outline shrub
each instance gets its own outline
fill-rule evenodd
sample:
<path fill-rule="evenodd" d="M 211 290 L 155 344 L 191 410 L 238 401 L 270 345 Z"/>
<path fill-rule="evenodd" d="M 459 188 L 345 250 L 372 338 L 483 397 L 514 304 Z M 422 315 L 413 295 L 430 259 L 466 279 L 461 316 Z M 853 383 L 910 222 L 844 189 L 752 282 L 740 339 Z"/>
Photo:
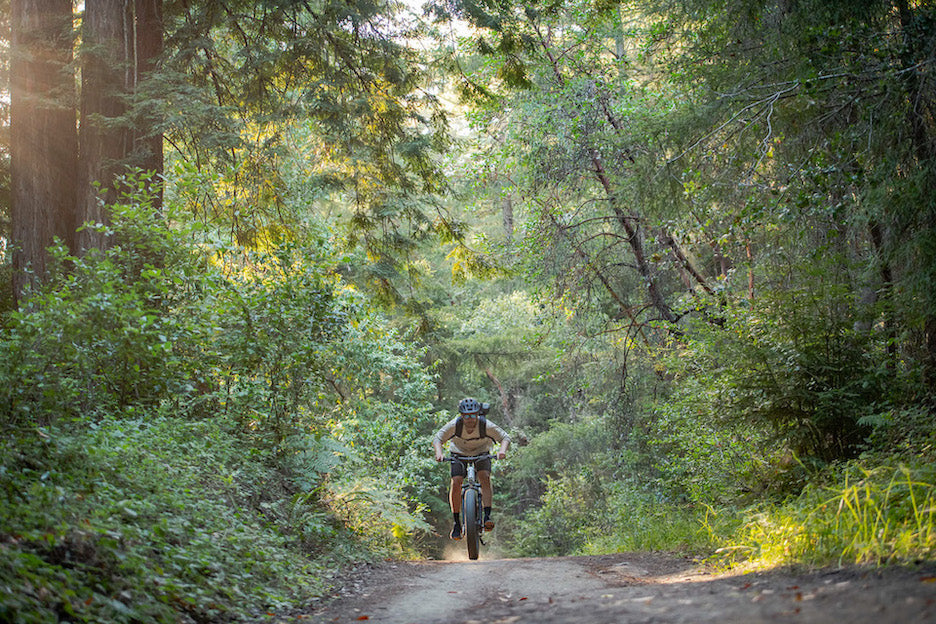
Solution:
<path fill-rule="evenodd" d="M 723 542 L 716 559 L 724 563 L 745 563 L 761 567 L 789 563 L 824 564 L 909 562 L 932 558 L 936 551 L 936 471 L 932 464 L 894 465 L 887 463 L 869 469 L 858 462 L 851 462 L 830 470 L 825 483 L 809 484 L 799 496 L 782 504 L 768 504 L 753 509 L 738 532 Z"/>
<path fill-rule="evenodd" d="M 285 244 L 270 252 L 222 249 L 197 240 L 193 233 L 172 229 L 149 205 L 145 191 L 138 189 L 113 209 L 113 222 L 104 231 L 115 244 L 77 259 L 58 247 L 56 276 L 7 317 L 0 340 L 0 543 L 0 619 L 7 621 L 206 621 L 243 619 L 320 593 L 330 558 L 407 552 L 410 535 L 426 528 L 402 481 L 382 478 L 403 464 L 402 452 L 420 435 L 418 428 L 398 427 L 404 418 L 417 425 L 427 419 L 429 382 L 416 353 L 350 290 L 342 288 L 315 245 Z M 369 457 L 393 450 L 387 461 L 369 462 Z"/>
<path fill-rule="evenodd" d="M 279 477 L 243 456 L 237 440 L 212 421 L 190 422 L 166 416 L 145 420 L 101 418 L 90 430 L 55 425 L 7 440 L 0 450 L 4 469 L 1 475 L 4 517 L 0 524 L 4 554 L 0 567 L 1 613 L 10 622 L 97 621 L 199 621 L 249 616 L 261 609 L 269 610 L 322 591 L 322 572 L 281 534 L 265 525 L 250 506 L 249 493 L 262 490 Z"/>

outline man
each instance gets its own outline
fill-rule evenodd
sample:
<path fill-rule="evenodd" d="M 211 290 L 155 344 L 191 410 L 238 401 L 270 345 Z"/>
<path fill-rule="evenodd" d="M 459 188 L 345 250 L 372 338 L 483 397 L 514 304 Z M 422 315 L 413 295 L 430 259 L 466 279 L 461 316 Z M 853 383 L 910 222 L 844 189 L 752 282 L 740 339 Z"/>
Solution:
<path fill-rule="evenodd" d="M 466 397 L 459 402 L 459 416 L 451 420 L 436 433 L 433 442 L 437 462 L 445 460 L 443 445 L 450 441 L 450 449 L 455 460 L 451 464 L 450 504 L 453 515 L 454 525 L 450 535 L 454 541 L 462 538 L 460 517 L 461 505 L 461 486 L 467 472 L 465 464 L 457 460 L 458 457 L 468 457 L 490 453 L 494 443 L 500 443 L 497 459 L 504 459 L 510 442 L 509 437 L 504 430 L 492 422 L 483 418 L 481 405 L 475 398 Z M 482 491 L 482 504 L 484 511 L 484 528 L 489 531 L 495 527 L 491 517 L 492 502 L 491 469 L 491 460 L 487 459 L 476 463 L 477 475 Z"/>

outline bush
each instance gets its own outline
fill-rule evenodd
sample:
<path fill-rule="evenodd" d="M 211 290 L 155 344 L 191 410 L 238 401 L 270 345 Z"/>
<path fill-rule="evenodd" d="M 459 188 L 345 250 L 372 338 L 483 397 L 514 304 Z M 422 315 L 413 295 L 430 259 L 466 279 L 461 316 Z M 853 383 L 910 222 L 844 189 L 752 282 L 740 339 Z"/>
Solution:
<path fill-rule="evenodd" d="M 850 462 L 829 470 L 824 480 L 807 486 L 799 496 L 781 504 L 769 504 L 752 509 L 740 529 L 722 543 L 715 559 L 723 563 L 742 563 L 763 567 L 789 563 L 803 563 L 817 565 L 852 563 L 900 563 L 932 558 L 936 553 L 936 470 L 931 463 L 910 465 L 893 465 L 889 461 L 869 469 L 860 462 Z"/>
<path fill-rule="evenodd" d="M 62 246 L 54 248 L 54 278 L 26 299 L 20 311 L 14 311 L 5 319 L 8 330 L 0 340 L 0 347 L 5 355 L 0 366 L 0 408 L 7 424 L 49 424 L 78 417 L 122 412 L 131 407 L 153 406 L 170 396 L 176 398 L 193 393 L 198 363 L 191 359 L 186 349 L 202 340 L 203 308 L 191 295 L 201 280 L 195 269 L 200 256 L 183 233 L 166 229 L 152 209 L 148 194 L 142 189 L 125 204 L 113 207 L 114 226 L 105 228 L 114 245 L 105 251 L 93 250 L 83 257 L 70 256 Z"/>
<path fill-rule="evenodd" d="M 882 413 L 904 413 L 900 396 L 914 374 L 891 361 L 883 333 L 861 328 L 852 295 L 841 284 L 808 282 L 814 271 L 800 269 L 808 286 L 772 290 L 755 301 L 709 308 L 704 319 L 698 319 L 666 354 L 667 369 L 673 374 L 671 395 L 657 405 L 649 436 L 661 460 L 658 464 L 664 479 L 682 488 L 694 502 L 715 505 L 745 501 L 765 493 L 778 499 L 798 492 L 813 472 L 829 462 L 853 459 L 883 436 L 875 435 Z"/>
<path fill-rule="evenodd" d="M 332 274 L 318 243 L 283 245 L 268 254 L 197 244 L 195 234 L 172 229 L 150 207 L 144 190 L 137 190 L 113 210 L 113 222 L 105 231 L 115 244 L 77 259 L 57 248 L 57 275 L 6 318 L 0 340 L 0 545 L 0 619 L 13 622 L 92 621 L 219 621 L 244 618 L 320 594 L 331 559 L 407 553 L 412 535 L 427 528 L 405 491 L 408 482 L 384 478 L 400 467 L 428 414 L 429 381 L 414 350 Z"/>
<path fill-rule="evenodd" d="M 580 553 L 602 526 L 607 513 L 603 491 L 585 474 L 565 474 L 555 479 L 546 477 L 546 490 L 539 505 L 528 510 L 517 524 L 510 541 L 512 550 L 524 556 L 548 556 Z"/>
<path fill-rule="evenodd" d="M 192 621 L 245 617 L 259 611 L 275 609 L 323 590 L 321 564 L 313 565 L 298 548 L 290 547 L 289 537 L 267 526 L 252 508 L 250 500 L 277 482 L 278 475 L 243 456 L 238 441 L 213 421 L 191 422 L 170 417 L 102 419 L 89 429 L 54 425 L 8 439 L 2 447 L 2 505 L 6 513 L 0 524 L 4 554 L 0 571 L 4 622 L 55 622 L 61 618 L 85 622 Z"/>
<path fill-rule="evenodd" d="M 674 550 L 699 553 L 713 546 L 709 535 L 704 529 L 708 508 L 697 504 L 689 504 L 633 466 L 634 453 L 611 451 L 619 433 L 606 417 L 594 417 L 572 424 L 554 422 L 548 431 L 533 439 L 529 446 L 518 448 L 511 458 L 505 480 L 518 519 L 506 522 L 506 541 L 516 554 L 530 556 L 607 553 L 628 550 Z"/>
<path fill-rule="evenodd" d="M 649 551 L 673 551 L 689 554 L 708 555 L 715 547 L 713 533 L 726 530 L 723 519 L 716 516 L 708 507 L 669 501 L 660 494 L 630 482 L 615 483 L 609 492 L 607 517 L 603 521 L 603 530 L 598 532 L 583 550 L 583 554 L 600 554 L 610 552 Z"/>

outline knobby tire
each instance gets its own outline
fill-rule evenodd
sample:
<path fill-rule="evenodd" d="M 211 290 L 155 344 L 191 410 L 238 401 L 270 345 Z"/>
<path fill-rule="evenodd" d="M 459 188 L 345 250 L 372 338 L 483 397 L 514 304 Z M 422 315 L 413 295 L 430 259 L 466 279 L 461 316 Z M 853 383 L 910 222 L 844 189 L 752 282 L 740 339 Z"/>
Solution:
<path fill-rule="evenodd" d="M 478 497 L 478 493 L 474 490 L 469 489 L 465 493 L 464 507 L 463 511 L 465 523 L 465 534 L 469 559 L 474 560 L 478 559 L 479 554 L 480 536 L 479 524 L 478 520 L 480 511 Z"/>

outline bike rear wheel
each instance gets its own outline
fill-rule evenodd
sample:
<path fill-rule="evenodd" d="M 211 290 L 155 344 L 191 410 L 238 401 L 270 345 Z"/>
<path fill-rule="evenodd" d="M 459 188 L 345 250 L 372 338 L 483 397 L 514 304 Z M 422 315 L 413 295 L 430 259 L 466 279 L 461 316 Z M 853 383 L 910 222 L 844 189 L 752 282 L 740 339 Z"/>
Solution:
<path fill-rule="evenodd" d="M 478 559 L 479 553 L 480 539 L 479 518 L 480 510 L 478 496 L 478 491 L 469 488 L 465 493 L 463 511 L 465 526 L 465 534 L 469 559 L 474 560 Z"/>

